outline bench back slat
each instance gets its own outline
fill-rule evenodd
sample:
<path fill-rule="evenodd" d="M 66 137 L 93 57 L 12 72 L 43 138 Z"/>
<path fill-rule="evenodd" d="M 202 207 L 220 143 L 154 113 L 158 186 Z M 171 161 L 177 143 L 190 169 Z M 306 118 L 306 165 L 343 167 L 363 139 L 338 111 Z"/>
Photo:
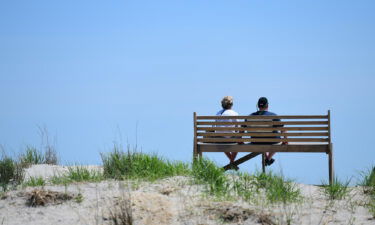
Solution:
<path fill-rule="evenodd" d="M 273 142 L 294 142 L 298 143 L 305 142 L 312 144 L 330 143 L 330 117 L 329 113 L 326 115 L 289 115 L 267 116 L 262 115 L 246 116 L 196 116 L 195 118 L 194 129 L 196 140 L 199 144 L 209 143 L 213 144 L 216 143 L 218 144 L 227 142 L 255 142 L 262 142 L 266 143 Z M 222 120 L 224 120 L 235 120 L 232 122 Z"/>

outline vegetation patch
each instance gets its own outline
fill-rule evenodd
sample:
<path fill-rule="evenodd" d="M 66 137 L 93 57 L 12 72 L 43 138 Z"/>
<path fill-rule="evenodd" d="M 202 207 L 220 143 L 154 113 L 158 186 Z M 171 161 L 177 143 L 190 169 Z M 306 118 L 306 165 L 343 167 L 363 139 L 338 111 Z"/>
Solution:
<path fill-rule="evenodd" d="M 0 159 L 0 186 L 4 192 L 5 191 L 7 190 L 9 185 L 14 185 L 14 186 L 19 184 L 23 182 L 24 176 L 24 172 L 22 166 L 16 161 L 10 157 L 9 157 L 4 154 L 3 154 Z"/>
<path fill-rule="evenodd" d="M 233 204 L 229 202 L 217 202 L 215 203 L 211 203 L 209 207 L 205 209 L 206 214 L 209 215 L 213 214 L 221 221 L 224 223 L 228 223 L 243 224 L 246 220 L 250 219 L 253 221 L 263 225 L 275 225 L 274 218 L 270 215 L 257 213 L 256 211 L 252 210 Z"/>
<path fill-rule="evenodd" d="M 375 219 L 375 166 L 373 166 L 372 169 L 365 171 L 367 172 L 362 173 L 363 180 L 362 180 L 361 184 L 363 187 L 364 192 L 369 198 L 368 202 L 366 203 L 366 207 L 368 208 L 374 219 Z"/>
<path fill-rule="evenodd" d="M 325 194 L 328 196 L 330 200 L 340 200 L 346 197 L 349 192 L 349 186 L 350 180 L 348 180 L 344 182 L 340 180 L 336 177 L 334 177 L 332 184 L 328 184 L 323 182 L 322 186 Z"/>
<path fill-rule="evenodd" d="M 207 189 L 208 193 L 217 197 L 228 197 L 230 190 L 230 183 L 227 177 L 223 168 L 217 166 L 211 161 L 205 158 L 200 158 L 193 161 L 192 171 L 192 175 L 195 181 L 200 184 L 205 184 Z"/>
<path fill-rule="evenodd" d="M 29 146 L 27 146 L 25 152 L 20 155 L 20 161 L 23 165 L 28 166 L 35 164 L 42 164 L 45 162 L 45 158 L 42 152 L 38 151 L 36 148 Z"/>
<path fill-rule="evenodd" d="M 254 184 L 257 191 L 261 189 L 265 191 L 267 199 L 272 203 L 279 202 L 284 202 L 282 203 L 298 201 L 302 198 L 300 191 L 296 185 L 290 179 L 286 179 L 284 176 L 275 174 L 271 172 L 265 173 L 257 172 L 254 176 Z"/>
<path fill-rule="evenodd" d="M 180 175 L 186 175 L 190 174 L 189 164 L 177 161 L 173 162 L 161 158 L 155 154 L 151 155 L 140 153 L 141 152 L 132 151 L 128 148 L 127 152 L 122 151 L 120 147 L 115 146 L 113 151 L 107 154 L 101 154 L 102 158 L 104 173 L 104 178 L 123 179 L 140 179 L 152 181 L 163 178 L 168 177 Z"/>
<path fill-rule="evenodd" d="M 110 215 L 109 218 L 110 224 L 115 225 L 132 225 L 134 224 L 134 220 L 132 210 L 130 198 L 130 196 L 128 197 L 123 197 L 112 206 L 109 210 Z"/>
<path fill-rule="evenodd" d="M 23 184 L 24 187 L 29 186 L 33 187 L 40 186 L 44 186 L 46 185 L 46 181 L 42 178 L 44 177 L 30 177 L 29 180 L 28 180 L 24 183 Z"/>
<path fill-rule="evenodd" d="M 104 178 L 103 174 L 99 171 L 93 169 L 89 169 L 83 166 L 74 166 L 68 168 L 68 172 L 67 173 L 60 176 L 53 176 L 50 180 L 51 183 L 55 185 L 64 184 L 64 185 L 75 182 L 99 182 L 103 180 L 104 180 Z"/>
<path fill-rule="evenodd" d="M 75 197 L 73 194 L 56 192 L 54 191 L 40 189 L 36 189 L 26 194 L 28 195 L 27 196 L 27 200 L 26 205 L 31 207 L 44 206 L 51 204 L 55 205 L 57 204 L 61 204 L 66 201 L 73 199 Z"/>

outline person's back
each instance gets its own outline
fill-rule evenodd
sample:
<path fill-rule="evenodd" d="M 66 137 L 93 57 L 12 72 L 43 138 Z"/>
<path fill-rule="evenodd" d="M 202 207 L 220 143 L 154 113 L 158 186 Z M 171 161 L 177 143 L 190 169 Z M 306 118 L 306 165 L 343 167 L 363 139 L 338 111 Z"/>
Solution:
<path fill-rule="evenodd" d="M 249 115 L 250 116 L 254 116 L 258 115 L 265 116 L 277 116 L 277 114 L 266 110 L 259 110 L 256 112 L 254 112 Z M 260 121 L 267 122 L 276 121 L 280 121 L 280 119 L 254 119 L 250 121 Z M 278 142 L 254 142 L 251 144 L 276 144 L 280 142 Z M 284 125 L 263 125 L 264 128 L 265 127 L 269 128 L 270 127 L 281 127 Z M 280 138 L 280 136 L 263 136 L 260 138 L 271 138 L 275 139 L 276 138 Z M 280 133 L 276 130 L 272 131 L 262 131 L 262 133 Z M 254 127 L 258 127 L 263 126 L 261 125 L 254 125 Z M 258 138 L 260 137 L 254 136 L 251 137 L 254 138 Z"/>
<path fill-rule="evenodd" d="M 258 108 L 258 111 L 250 114 L 252 116 L 260 115 L 265 116 L 276 116 L 277 114 L 268 111 L 268 105 L 269 107 L 268 100 L 266 97 L 260 97 L 257 104 Z M 276 153 L 272 153 L 266 152 L 266 157 L 265 161 L 266 165 L 271 165 L 275 160 L 271 157 Z M 254 142 L 250 144 L 278 144 L 281 142 Z M 267 137 L 260 137 L 263 138 L 271 138 L 275 139 L 276 138 L 280 138 L 280 136 L 272 137 L 274 136 L 271 136 Z M 271 125 L 267 127 L 281 127 L 284 125 Z M 280 119 L 270 119 L 269 121 L 280 121 Z M 270 132 L 274 133 L 279 133 L 279 131 L 275 130 Z M 255 136 L 253 137 L 252 135 L 252 138 L 260 138 Z M 267 121 L 266 119 L 263 119 L 263 121 Z"/>
<path fill-rule="evenodd" d="M 223 109 L 216 113 L 217 116 L 238 116 L 239 114 L 233 110 L 231 109 Z M 218 119 L 215 121 L 220 122 L 237 122 L 237 120 L 235 119 Z M 235 131 L 231 130 L 219 130 L 221 131 L 216 131 L 216 133 L 235 133 Z M 215 125 L 218 127 L 236 127 L 233 125 Z M 224 137 L 230 138 L 230 136 L 226 136 Z"/>
<path fill-rule="evenodd" d="M 219 116 L 238 116 L 238 113 L 233 110 L 232 111 L 233 102 L 233 98 L 230 96 L 225 96 L 222 100 L 221 102 L 222 108 L 216 115 Z M 226 155 L 229 159 L 231 164 L 235 159 L 237 154 L 236 152 L 225 152 Z M 235 119 L 218 119 L 215 121 L 220 122 L 237 122 L 237 120 Z M 217 130 L 216 133 L 234 133 L 237 131 L 231 130 Z M 233 125 L 215 125 L 218 127 L 236 127 Z M 230 138 L 231 138 L 231 136 L 225 136 L 223 137 Z M 228 143 L 235 144 L 234 142 L 230 142 Z M 238 167 L 234 168 L 237 169 L 238 169 Z"/>

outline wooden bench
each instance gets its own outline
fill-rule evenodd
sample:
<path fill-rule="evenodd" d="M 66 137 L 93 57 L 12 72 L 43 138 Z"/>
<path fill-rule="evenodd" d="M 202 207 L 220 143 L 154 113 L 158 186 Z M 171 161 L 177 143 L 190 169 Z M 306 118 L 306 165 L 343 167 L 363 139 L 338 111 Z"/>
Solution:
<path fill-rule="evenodd" d="M 332 183 L 334 175 L 333 162 L 333 151 L 331 139 L 330 122 L 330 110 L 327 115 L 300 115 L 266 116 L 198 116 L 194 111 L 194 147 L 193 152 L 194 158 L 201 157 L 203 152 L 249 152 L 251 153 L 223 167 L 227 170 L 234 165 L 238 165 L 255 157 L 262 154 L 262 169 L 265 173 L 265 152 L 295 152 L 318 153 L 326 153 L 328 157 L 329 182 Z M 288 144 L 265 144 L 272 142 L 288 142 Z M 220 121 L 220 120 L 236 119 L 237 122 Z M 263 144 L 252 144 L 260 141 Z M 274 120 L 280 119 L 279 122 Z M 222 127 L 224 126 L 232 126 L 230 127 Z"/>

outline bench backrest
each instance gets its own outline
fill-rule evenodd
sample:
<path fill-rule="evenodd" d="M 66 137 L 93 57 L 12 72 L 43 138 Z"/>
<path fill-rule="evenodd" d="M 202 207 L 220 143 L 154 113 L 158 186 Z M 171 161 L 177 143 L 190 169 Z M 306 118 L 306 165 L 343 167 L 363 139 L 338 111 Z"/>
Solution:
<path fill-rule="evenodd" d="M 331 144 L 330 121 L 330 114 L 329 110 L 327 115 L 293 115 L 265 116 L 261 115 L 247 116 L 198 116 L 194 112 L 194 141 L 196 144 L 205 143 L 218 143 L 216 144 L 232 142 L 260 142 L 264 143 L 279 142 L 299 143 L 318 144 Z M 221 122 L 220 119 L 235 119 L 237 122 Z M 276 118 L 282 121 L 275 121 Z"/>

